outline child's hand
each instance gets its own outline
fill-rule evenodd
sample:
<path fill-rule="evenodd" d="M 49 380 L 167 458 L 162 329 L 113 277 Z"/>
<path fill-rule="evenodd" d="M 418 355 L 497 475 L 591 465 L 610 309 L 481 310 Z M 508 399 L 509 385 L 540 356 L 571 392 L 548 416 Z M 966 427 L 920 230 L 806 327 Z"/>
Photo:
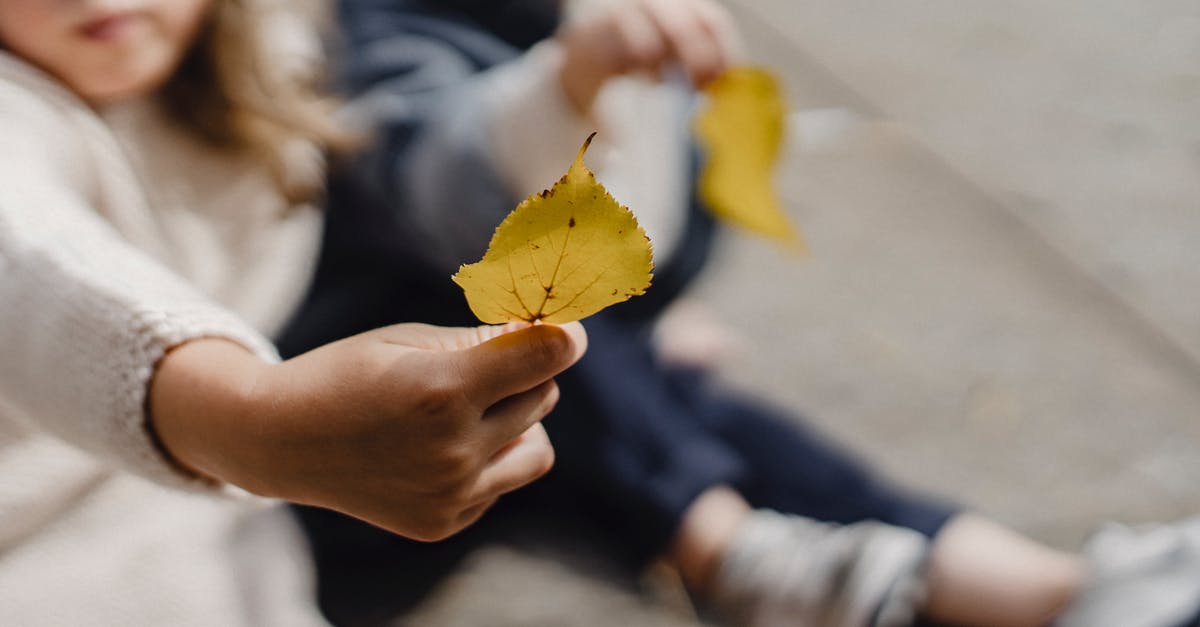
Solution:
<path fill-rule="evenodd" d="M 502 334 L 497 328 L 453 329 L 411 324 L 388 327 L 336 342 L 276 366 L 266 366 L 235 345 L 219 340 L 192 341 L 169 354 L 157 371 L 151 399 L 155 427 L 168 450 L 190 468 L 262 494 L 339 510 L 411 538 L 431 541 L 453 534 L 478 518 L 500 495 L 527 484 L 550 470 L 554 452 L 540 423 L 559 397 L 552 377 L 581 357 L 587 341 L 578 323 L 558 327 L 542 325 Z M 231 394 L 212 393 L 213 382 L 229 375 L 250 380 Z M 220 370 L 197 376 L 195 364 L 214 366 Z"/>
<path fill-rule="evenodd" d="M 709 0 L 622 0 L 598 12 L 566 25 L 557 36 L 565 51 L 560 78 L 564 91 L 579 112 L 587 113 L 604 82 L 616 76 L 643 71 L 657 75 L 663 66 L 669 63 L 678 63 L 696 87 L 701 88 L 723 71 L 730 61 L 734 46 L 734 27 L 725 10 Z"/>

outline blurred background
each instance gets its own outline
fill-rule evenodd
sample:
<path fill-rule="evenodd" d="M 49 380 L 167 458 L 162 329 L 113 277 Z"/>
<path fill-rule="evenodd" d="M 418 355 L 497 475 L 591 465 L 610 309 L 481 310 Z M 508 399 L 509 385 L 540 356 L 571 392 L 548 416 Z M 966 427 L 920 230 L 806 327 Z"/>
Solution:
<path fill-rule="evenodd" d="M 826 434 L 863 454 L 900 482 L 962 502 L 1054 546 L 1077 549 L 1099 522 L 1169 520 L 1200 513 L 1200 66 L 1200 9 L 1194 0 L 1090 1 L 990 0 L 883 3 L 861 0 L 728 0 L 755 60 L 774 69 L 788 89 L 794 131 L 777 182 L 790 212 L 807 236 L 811 254 L 799 259 L 750 236 L 726 236 L 697 295 L 742 337 L 744 348 L 722 368 L 725 384 L 804 411 Z M 631 580 L 606 565 L 601 550 L 556 542 L 551 532 L 526 533 L 519 549 L 501 543 L 477 552 L 402 625 L 687 625 L 698 622 L 667 577 Z"/>

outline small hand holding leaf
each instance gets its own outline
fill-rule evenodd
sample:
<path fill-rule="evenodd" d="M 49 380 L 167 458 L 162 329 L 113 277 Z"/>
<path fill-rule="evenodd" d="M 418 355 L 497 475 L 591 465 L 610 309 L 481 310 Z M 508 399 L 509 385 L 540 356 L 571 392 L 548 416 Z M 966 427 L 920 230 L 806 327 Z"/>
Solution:
<path fill-rule="evenodd" d="M 705 150 L 705 163 L 699 179 L 699 194 L 717 217 L 794 247 L 803 248 L 803 239 L 787 218 L 774 191 L 772 176 L 781 149 L 785 126 L 785 107 L 775 78 L 766 70 L 752 67 L 740 67 L 728 70 L 707 87 L 707 105 L 697 116 L 695 123 L 696 132 Z"/>
<path fill-rule="evenodd" d="M 531 196 L 517 206 L 497 228 L 481 261 L 462 266 L 451 279 L 464 289 L 471 311 L 484 323 L 497 324 L 511 321 L 542 322 L 559 324 L 581 319 L 611 305 L 644 293 L 651 283 L 653 263 L 650 242 L 630 211 L 621 205 L 597 182 L 593 173 L 584 165 L 583 156 L 595 133 L 585 141 L 568 172 L 549 190 Z"/>

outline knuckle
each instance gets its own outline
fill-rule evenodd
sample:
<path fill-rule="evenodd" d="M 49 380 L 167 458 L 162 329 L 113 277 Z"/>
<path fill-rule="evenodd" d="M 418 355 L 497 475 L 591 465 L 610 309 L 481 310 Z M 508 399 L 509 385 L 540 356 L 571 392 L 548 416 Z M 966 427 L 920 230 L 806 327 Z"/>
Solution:
<path fill-rule="evenodd" d="M 489 456 L 478 444 L 470 442 L 460 442 L 448 446 L 439 455 L 430 469 L 429 494 L 438 499 L 443 506 L 452 507 L 470 498 Z"/>
<path fill-rule="evenodd" d="M 463 508 L 459 507 L 450 507 L 440 511 L 434 520 L 429 534 L 436 540 L 442 540 L 454 534 L 462 528 L 460 524 L 461 514 Z"/>
<path fill-rule="evenodd" d="M 460 509 L 470 502 L 470 499 L 474 491 L 474 481 L 457 480 L 453 482 L 445 487 L 440 493 L 440 500 L 444 508 L 448 510 L 456 510 Z"/>
<path fill-rule="evenodd" d="M 463 446 L 453 446 L 446 449 L 439 458 L 434 469 L 435 475 L 434 480 L 436 489 L 442 493 L 450 493 L 457 492 L 470 482 L 470 479 L 474 476 L 476 463 L 474 457 Z"/>
<path fill-rule="evenodd" d="M 663 62 L 668 56 L 668 49 L 666 44 L 658 39 L 653 41 L 643 42 L 631 47 L 628 51 L 628 57 L 632 66 L 639 68 L 652 68 L 657 66 Z"/>
<path fill-rule="evenodd" d="M 427 375 L 416 400 L 417 411 L 426 416 L 439 417 L 456 414 L 462 410 L 464 396 L 455 379 L 446 375 L 432 372 Z"/>
<path fill-rule="evenodd" d="M 422 522 L 406 534 L 410 538 L 417 541 L 430 543 L 440 541 L 449 537 L 458 531 L 454 523 L 453 517 L 439 515 Z"/>
<path fill-rule="evenodd" d="M 438 536 L 427 526 L 422 525 L 405 530 L 402 535 L 410 539 L 418 542 L 431 543 L 439 540 Z"/>
<path fill-rule="evenodd" d="M 441 540 L 457 532 L 460 528 L 458 524 L 462 507 L 448 503 L 443 498 L 427 499 L 421 506 L 423 511 L 417 520 L 413 521 L 406 527 L 404 535 L 412 539 L 425 542 L 433 542 Z"/>

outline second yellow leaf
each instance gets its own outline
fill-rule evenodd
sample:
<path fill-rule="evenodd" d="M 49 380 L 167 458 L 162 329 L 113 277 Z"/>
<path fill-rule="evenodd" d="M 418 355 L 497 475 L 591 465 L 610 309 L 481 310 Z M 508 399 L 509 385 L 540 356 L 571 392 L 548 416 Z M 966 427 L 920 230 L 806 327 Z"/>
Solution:
<path fill-rule="evenodd" d="M 802 240 L 784 212 L 775 192 L 772 179 L 785 133 L 785 107 L 776 79 L 767 70 L 751 67 L 735 67 L 718 77 L 706 90 L 707 102 L 697 116 L 695 123 L 697 134 L 705 151 L 705 161 L 698 183 L 700 195 L 717 217 L 785 244 L 803 248 Z"/>

